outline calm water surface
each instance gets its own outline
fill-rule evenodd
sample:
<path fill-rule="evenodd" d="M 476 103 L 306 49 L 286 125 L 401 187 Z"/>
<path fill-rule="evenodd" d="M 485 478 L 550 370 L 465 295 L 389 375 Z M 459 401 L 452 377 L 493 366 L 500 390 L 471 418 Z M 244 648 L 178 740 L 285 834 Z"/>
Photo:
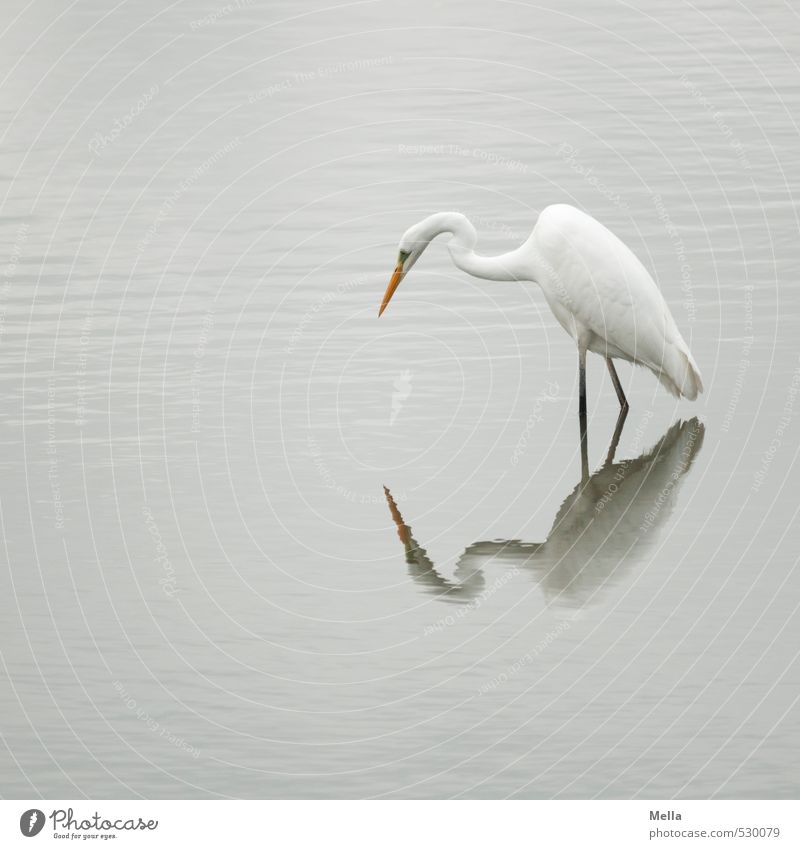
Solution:
<path fill-rule="evenodd" d="M 0 308 L 2 475 L 0 479 L 2 794 L 11 797 L 792 797 L 798 794 L 798 505 L 800 266 L 796 197 L 799 162 L 798 15 L 785 3 L 564 3 L 556 10 L 525 2 L 200 3 L 105 3 L 89 0 L 56 9 L 19 3 L 8 13 L 0 53 L 2 225 Z M 655 276 L 703 372 L 707 390 L 698 403 L 674 402 L 648 373 L 620 367 L 632 408 L 614 456 L 608 454 L 618 410 L 601 360 L 589 362 L 591 479 L 580 487 L 576 353 L 535 286 L 481 282 L 455 271 L 442 244 L 430 247 L 379 322 L 375 315 L 404 229 L 431 211 L 456 208 L 473 218 L 485 253 L 501 252 L 524 240 L 542 207 L 561 200 L 586 208 L 628 242 Z"/>

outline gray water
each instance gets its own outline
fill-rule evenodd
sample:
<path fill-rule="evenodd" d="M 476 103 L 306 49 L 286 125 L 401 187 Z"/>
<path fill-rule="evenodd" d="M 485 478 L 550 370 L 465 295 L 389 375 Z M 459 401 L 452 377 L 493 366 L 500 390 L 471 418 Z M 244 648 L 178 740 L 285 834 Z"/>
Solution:
<path fill-rule="evenodd" d="M 557 10 L 525 2 L 179 3 L 7 4 L 0 46 L 2 225 L 0 308 L 2 476 L 0 480 L 2 794 L 7 797 L 790 797 L 798 795 L 798 456 L 800 287 L 797 14 L 785 3 L 560 3 Z M 404 229 L 433 210 L 457 209 L 473 218 L 485 253 L 506 251 L 525 239 L 542 207 L 568 201 L 592 213 L 627 242 L 654 274 L 702 370 L 707 392 L 694 404 L 668 397 L 648 372 L 619 367 L 632 407 L 613 458 L 608 456 L 618 405 L 601 360 L 589 363 L 589 482 L 580 487 L 576 352 L 534 285 L 480 282 L 455 271 L 442 244 L 431 246 L 378 322 L 377 311 Z"/>

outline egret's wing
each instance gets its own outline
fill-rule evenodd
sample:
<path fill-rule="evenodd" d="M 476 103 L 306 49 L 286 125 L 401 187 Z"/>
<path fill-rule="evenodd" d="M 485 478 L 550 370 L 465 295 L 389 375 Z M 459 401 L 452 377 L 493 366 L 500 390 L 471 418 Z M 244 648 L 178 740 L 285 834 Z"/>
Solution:
<path fill-rule="evenodd" d="M 609 354 L 623 356 L 652 370 L 657 374 L 664 371 L 674 387 L 667 387 L 693 398 L 702 388 L 698 370 L 663 297 L 652 277 L 632 251 L 610 231 L 590 216 L 571 206 L 555 205 L 544 210 L 533 234 L 534 243 L 548 277 L 549 296 L 554 297 L 571 313 L 580 329 L 586 329 L 610 346 Z"/>

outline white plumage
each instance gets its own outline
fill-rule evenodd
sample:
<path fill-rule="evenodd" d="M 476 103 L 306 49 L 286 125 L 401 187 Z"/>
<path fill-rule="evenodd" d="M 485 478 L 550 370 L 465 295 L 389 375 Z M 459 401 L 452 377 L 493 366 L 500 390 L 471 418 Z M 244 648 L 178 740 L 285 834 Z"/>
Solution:
<path fill-rule="evenodd" d="M 601 355 L 633 362 L 651 370 L 670 393 L 694 400 L 703 387 L 699 370 L 656 283 L 637 257 L 621 240 L 594 218 L 569 205 L 560 204 L 548 207 L 543 211 L 525 247 L 545 261 L 545 266 L 537 279 L 555 316 L 576 342 L 585 336 L 587 350 Z"/>
<path fill-rule="evenodd" d="M 627 409 L 627 403 L 611 359 L 621 359 L 649 368 L 671 394 L 694 400 L 703 389 L 700 373 L 662 295 L 648 271 L 624 243 L 593 217 L 565 203 L 544 208 L 528 240 L 516 250 L 491 258 L 474 253 L 478 235 L 466 216 L 453 212 L 435 213 L 410 228 L 401 239 L 397 265 L 382 302 L 380 316 L 403 278 L 436 235 L 451 233 L 448 245 L 455 266 L 476 277 L 493 280 L 532 281 L 540 286 L 553 314 L 578 345 L 581 389 L 581 415 L 585 419 L 585 356 L 587 350 L 605 357 L 622 407 Z"/>

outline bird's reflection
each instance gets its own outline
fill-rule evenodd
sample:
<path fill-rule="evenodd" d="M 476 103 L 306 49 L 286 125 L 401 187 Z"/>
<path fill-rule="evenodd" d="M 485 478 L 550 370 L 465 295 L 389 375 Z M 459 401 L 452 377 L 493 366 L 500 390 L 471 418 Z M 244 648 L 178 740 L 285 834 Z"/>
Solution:
<path fill-rule="evenodd" d="M 641 560 L 655 542 L 657 531 L 670 514 L 678 491 L 702 445 L 705 427 L 695 418 L 685 422 L 676 422 L 653 447 L 636 458 L 614 462 L 614 455 L 624 418 L 620 421 L 604 466 L 590 476 L 584 475 L 561 505 L 546 540 L 542 542 L 526 542 L 518 540 L 478 541 L 467 547 L 459 559 L 453 579 L 447 579 L 439 573 L 424 549 L 415 541 L 387 487 L 385 494 L 405 550 L 410 576 L 424 590 L 438 595 L 445 600 L 464 601 L 474 598 L 485 589 L 484 568 L 503 565 L 529 570 L 538 582 L 548 602 L 573 608 L 584 607 L 599 597 L 601 589 L 619 581 L 637 561 Z"/>

